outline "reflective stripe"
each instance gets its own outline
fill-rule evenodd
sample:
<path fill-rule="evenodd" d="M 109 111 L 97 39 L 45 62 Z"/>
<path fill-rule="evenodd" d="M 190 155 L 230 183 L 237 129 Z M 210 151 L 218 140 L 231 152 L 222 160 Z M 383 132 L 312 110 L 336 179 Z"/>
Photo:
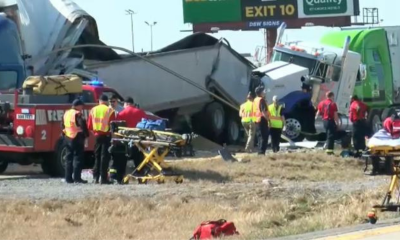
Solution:
<path fill-rule="evenodd" d="M 109 130 L 109 120 L 112 114 L 114 114 L 114 110 L 111 108 L 105 105 L 101 104 L 93 108 L 92 109 L 90 113 L 92 117 L 92 123 L 94 132 L 95 131 L 104 132 L 108 132 Z"/>
<path fill-rule="evenodd" d="M 279 105 L 277 110 L 274 104 L 270 104 L 268 107 L 269 116 L 271 125 L 270 127 L 273 128 L 283 128 L 283 122 L 281 116 L 281 111 L 282 107 L 280 106 Z"/>
<path fill-rule="evenodd" d="M 263 100 L 264 99 L 260 97 L 256 97 L 253 102 L 253 116 L 254 122 L 258 123 L 259 122 L 260 122 L 263 115 L 261 111 L 260 110 L 260 104 L 261 100 Z"/>
<path fill-rule="evenodd" d="M 240 115 L 243 123 L 244 122 L 251 122 L 254 120 L 252 119 L 253 113 L 253 103 L 252 101 L 248 101 L 244 103 L 240 106 Z"/>
<path fill-rule="evenodd" d="M 74 109 L 69 109 L 71 110 L 66 111 L 63 118 L 64 125 L 64 129 L 63 131 L 67 137 L 71 138 L 75 138 L 78 133 L 83 131 L 82 130 L 82 129 L 76 125 L 76 115 L 80 112 Z"/>

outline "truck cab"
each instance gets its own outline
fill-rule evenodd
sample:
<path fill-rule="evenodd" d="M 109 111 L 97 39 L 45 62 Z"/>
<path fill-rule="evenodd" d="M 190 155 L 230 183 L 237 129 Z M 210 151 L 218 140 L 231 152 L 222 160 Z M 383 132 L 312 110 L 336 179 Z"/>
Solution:
<path fill-rule="evenodd" d="M 335 93 L 335 100 L 338 106 L 340 119 L 342 122 L 342 130 L 351 130 L 351 125 L 348 119 L 347 115 L 349 107 L 349 100 L 353 92 L 361 64 L 361 58 L 360 54 L 347 50 L 349 49 L 350 37 L 344 39 L 343 48 L 312 43 L 302 42 L 296 42 L 280 43 L 278 39 L 274 49 L 271 63 L 264 67 L 264 71 L 260 68 L 253 71 L 262 71 L 265 75 L 261 79 L 267 91 L 267 101 L 271 100 L 273 95 L 276 95 L 285 108 L 283 113 L 286 118 L 286 134 L 291 140 L 298 141 L 303 140 L 306 135 L 312 136 L 319 132 L 323 132 L 322 120 L 314 122 L 315 116 L 315 108 L 321 100 L 325 99 L 325 93 L 331 91 Z M 302 83 L 311 86 L 311 91 L 301 91 Z"/>

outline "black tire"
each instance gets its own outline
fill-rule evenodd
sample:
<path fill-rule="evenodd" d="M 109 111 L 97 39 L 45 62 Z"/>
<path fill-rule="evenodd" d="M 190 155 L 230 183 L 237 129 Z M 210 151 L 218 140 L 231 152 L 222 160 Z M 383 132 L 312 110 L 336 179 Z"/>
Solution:
<path fill-rule="evenodd" d="M 383 121 L 388 117 L 392 116 L 391 115 L 396 113 L 396 109 L 394 108 L 390 108 L 388 109 L 384 109 L 383 113 L 382 111 L 381 120 Z"/>
<path fill-rule="evenodd" d="M 4 161 L 0 161 L 0 174 L 1 174 L 5 172 L 8 166 L 8 162 L 3 160 Z"/>
<path fill-rule="evenodd" d="M 226 121 L 226 127 L 225 131 L 226 139 L 228 144 L 238 144 L 241 138 L 241 125 L 238 118 L 233 115 L 233 114 L 234 113 L 230 114 Z"/>
<path fill-rule="evenodd" d="M 371 131 L 371 135 L 372 135 L 378 131 L 382 126 L 381 111 L 376 109 L 371 111 L 368 117 L 368 124 Z"/>
<path fill-rule="evenodd" d="M 291 115 L 293 116 L 289 116 L 285 119 L 286 121 L 286 129 L 284 133 L 289 139 L 295 142 L 300 142 L 304 140 L 305 136 L 305 135 L 301 133 L 303 127 L 301 122 L 299 118 L 295 116 Z"/>
<path fill-rule="evenodd" d="M 213 133 L 213 135 L 217 137 L 218 136 L 222 133 L 225 127 L 225 112 L 223 107 L 220 103 L 216 102 L 212 102 L 211 104 L 207 105 L 205 110 L 206 118 L 207 122 L 204 122 L 206 126 L 209 126 L 208 130 Z"/>
<path fill-rule="evenodd" d="M 52 177 L 64 177 L 65 175 L 65 163 L 64 156 L 65 158 L 66 148 L 67 146 L 65 142 L 61 140 L 59 140 L 55 150 L 55 154 L 50 154 L 44 158 L 43 162 L 42 163 L 42 169 L 44 173 L 51 176 Z"/>

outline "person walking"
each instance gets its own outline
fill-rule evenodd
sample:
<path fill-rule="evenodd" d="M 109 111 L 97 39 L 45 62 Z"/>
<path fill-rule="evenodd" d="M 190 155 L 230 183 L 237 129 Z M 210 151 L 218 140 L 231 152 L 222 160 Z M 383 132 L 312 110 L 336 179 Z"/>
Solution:
<path fill-rule="evenodd" d="M 265 98 L 265 91 L 264 87 L 258 86 L 255 90 L 257 97 L 254 99 L 253 104 L 253 114 L 255 123 L 255 127 L 258 144 L 258 154 L 261 155 L 265 155 L 266 149 L 267 149 L 269 133 L 269 122 L 267 104 Z"/>
<path fill-rule="evenodd" d="M 277 96 L 273 96 L 273 103 L 268 106 L 269 117 L 270 121 L 270 132 L 272 149 L 274 153 L 279 152 L 280 148 L 280 141 L 282 132 L 285 126 L 285 119 L 283 115 L 282 114 L 282 106 L 278 104 Z"/>
<path fill-rule="evenodd" d="M 368 110 L 367 106 L 364 102 L 360 101 L 357 95 L 351 96 L 351 104 L 349 110 L 349 114 L 350 120 L 353 125 L 353 133 L 352 131 L 353 144 L 355 152 L 354 157 L 362 157 L 362 151 L 366 149 L 365 138 L 368 134 L 367 115 L 367 110 Z"/>
<path fill-rule="evenodd" d="M 316 114 L 316 118 L 318 118 L 318 116 L 322 116 L 323 122 L 327 137 L 326 148 L 326 152 L 329 156 L 334 154 L 334 146 L 335 136 L 339 126 L 338 109 L 336 104 L 334 101 L 334 93 L 330 91 L 326 93 L 326 99 L 318 104 L 317 112 Z"/>
<path fill-rule="evenodd" d="M 84 152 L 85 138 L 89 137 L 89 132 L 86 125 L 86 122 L 82 115 L 83 102 L 80 100 L 74 100 L 72 104 L 72 108 L 66 111 L 63 117 L 62 125 L 64 140 L 67 143 L 66 152 L 65 183 L 88 183 L 81 178 L 81 174 L 83 165 L 84 157 Z"/>
<path fill-rule="evenodd" d="M 255 133 L 255 125 L 253 115 L 253 102 L 254 98 L 252 93 L 250 91 L 247 96 L 247 101 L 240 106 L 239 116 L 241 117 L 241 121 L 244 128 L 248 137 L 247 136 L 247 140 L 245 150 L 247 152 L 253 152 Z"/>
<path fill-rule="evenodd" d="M 101 178 L 101 184 L 108 184 L 112 183 L 108 179 L 107 174 L 110 158 L 109 149 L 111 142 L 110 122 L 115 120 L 115 114 L 113 109 L 107 106 L 108 98 L 106 95 L 102 95 L 99 100 L 99 105 L 98 105 L 91 109 L 88 120 L 88 129 L 94 133 L 95 137 L 95 165 L 93 170 L 94 183 L 98 183 Z"/>

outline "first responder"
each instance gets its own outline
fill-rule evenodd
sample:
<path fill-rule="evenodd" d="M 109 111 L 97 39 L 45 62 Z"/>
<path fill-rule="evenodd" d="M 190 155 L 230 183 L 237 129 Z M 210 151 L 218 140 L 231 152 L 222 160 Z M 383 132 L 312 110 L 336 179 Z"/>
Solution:
<path fill-rule="evenodd" d="M 111 144 L 110 122 L 115 120 L 115 114 L 113 109 L 107 106 L 108 98 L 106 95 L 102 95 L 99 100 L 99 104 L 91 109 L 88 120 L 88 129 L 94 132 L 95 138 L 95 165 L 93 169 L 93 175 L 95 183 L 99 183 L 100 178 L 101 180 L 100 184 L 111 184 L 107 177 L 107 172 L 109 164 L 110 159 L 109 148 Z"/>
<path fill-rule="evenodd" d="M 147 116 L 145 112 L 137 107 L 136 106 L 132 97 L 126 97 L 124 105 L 124 110 L 118 114 L 117 120 L 124 121 L 126 122 L 126 126 L 130 128 L 135 128 L 140 121 Z M 130 156 L 133 160 L 136 168 L 141 164 L 145 157 L 141 151 L 135 146 L 131 148 Z M 124 173 L 125 175 L 126 163 L 126 158 L 125 161 L 120 161 L 117 172 L 118 178 L 122 180 Z M 139 172 L 135 170 L 135 174 L 140 175 L 144 175 L 145 168 Z"/>
<path fill-rule="evenodd" d="M 66 111 L 63 117 L 62 127 L 63 131 L 64 140 L 67 144 L 66 151 L 66 158 L 65 179 L 66 183 L 87 183 L 87 181 L 82 180 L 81 175 L 82 167 L 84 159 L 84 152 L 85 138 L 89 137 L 89 132 L 86 125 L 86 122 L 82 115 L 83 102 L 80 100 L 74 100 L 72 104 L 72 108 Z"/>
<path fill-rule="evenodd" d="M 355 152 L 355 157 L 361 157 L 362 153 L 362 151 L 366 149 L 365 139 L 368 130 L 366 118 L 367 116 L 367 105 L 361 101 L 359 99 L 357 95 L 355 95 L 351 97 L 351 102 L 349 110 L 349 115 L 351 123 L 352 121 L 353 127 L 353 144 Z"/>
<path fill-rule="evenodd" d="M 397 139 L 400 138 L 400 117 L 399 115 L 400 113 L 395 113 L 390 116 L 391 117 L 386 118 L 384 122 L 383 123 L 383 127 L 385 131 L 389 133 L 392 137 L 393 139 Z"/>
<path fill-rule="evenodd" d="M 285 119 L 282 113 L 283 110 L 281 105 L 278 104 L 278 101 L 277 96 L 273 96 L 273 103 L 268 106 L 268 110 L 270 122 L 270 132 L 272 149 L 274 153 L 278 152 L 280 149 L 280 142 L 282 131 L 285 126 Z"/>
<path fill-rule="evenodd" d="M 110 99 L 109 101 L 110 105 L 110 107 L 114 110 L 116 117 L 120 111 L 121 112 L 124 108 L 119 103 L 119 97 L 115 94 L 113 94 Z"/>
<path fill-rule="evenodd" d="M 326 146 L 326 153 L 330 155 L 333 155 L 335 136 L 339 126 L 338 109 L 336 104 L 334 101 L 334 93 L 330 91 L 326 93 L 326 99 L 318 104 L 316 118 L 320 115 L 322 116 L 324 127 L 326 131 L 327 139 Z"/>
<path fill-rule="evenodd" d="M 261 155 L 265 155 L 266 149 L 267 149 L 269 133 L 269 121 L 267 105 L 265 98 L 265 91 L 264 87 L 260 86 L 255 89 L 255 92 L 257 96 L 254 100 L 253 103 L 253 115 L 255 123 L 255 126 L 258 144 L 258 154 Z"/>
<path fill-rule="evenodd" d="M 255 125 L 253 117 L 253 102 L 254 98 L 252 93 L 250 91 L 247 96 L 247 101 L 240 106 L 239 116 L 241 117 L 241 121 L 244 128 L 248 137 L 245 149 L 246 152 L 252 152 L 254 145 L 255 129 Z"/>

